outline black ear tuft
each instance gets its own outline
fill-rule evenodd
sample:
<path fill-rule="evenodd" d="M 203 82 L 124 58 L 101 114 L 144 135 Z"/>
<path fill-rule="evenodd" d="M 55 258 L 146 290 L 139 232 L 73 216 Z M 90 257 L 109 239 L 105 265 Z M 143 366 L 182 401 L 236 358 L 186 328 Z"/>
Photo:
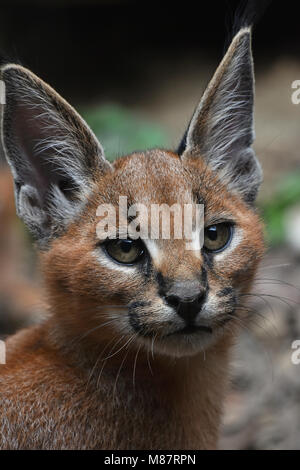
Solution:
<path fill-rule="evenodd" d="M 7 65 L 9 64 L 13 64 L 22 66 L 22 64 L 20 60 L 16 57 L 15 56 L 13 57 L 5 52 L 1 50 L 0 51 L 0 68 L 2 68 Z"/>
<path fill-rule="evenodd" d="M 246 28 L 253 28 L 260 20 L 264 14 L 266 10 L 272 2 L 272 0 L 243 0 L 239 2 L 239 3 L 233 14 L 229 19 L 228 22 L 229 25 L 228 30 L 229 31 L 228 38 L 224 45 L 224 53 L 225 53 L 234 37 L 241 29 Z"/>
<path fill-rule="evenodd" d="M 8 63 L 9 63 L 8 57 L 6 57 L 0 50 L 0 67 L 1 67 L 7 64 Z"/>

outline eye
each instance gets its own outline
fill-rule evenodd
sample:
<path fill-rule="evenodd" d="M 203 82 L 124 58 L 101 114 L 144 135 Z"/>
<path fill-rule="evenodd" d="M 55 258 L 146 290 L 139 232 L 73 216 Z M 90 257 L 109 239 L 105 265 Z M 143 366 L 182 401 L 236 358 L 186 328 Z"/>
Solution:
<path fill-rule="evenodd" d="M 214 252 L 219 252 L 225 249 L 229 244 L 231 242 L 233 229 L 232 225 L 228 223 L 219 223 L 219 224 L 209 226 L 209 227 L 205 228 L 204 235 L 204 247 L 207 251 Z"/>
<path fill-rule="evenodd" d="M 104 244 L 106 250 L 110 257 L 120 263 L 127 264 L 132 264 L 137 262 L 143 257 L 144 253 L 144 249 L 142 244 L 139 240 L 123 239 L 125 240 L 119 239 L 114 240 L 110 240 Z"/>

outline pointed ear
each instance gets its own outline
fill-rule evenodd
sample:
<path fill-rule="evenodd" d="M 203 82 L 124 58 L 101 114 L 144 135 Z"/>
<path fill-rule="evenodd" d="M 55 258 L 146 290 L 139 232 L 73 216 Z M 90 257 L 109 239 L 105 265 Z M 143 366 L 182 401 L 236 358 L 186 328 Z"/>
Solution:
<path fill-rule="evenodd" d="M 185 136 L 178 151 L 183 159 L 194 158 L 204 158 L 212 169 L 218 173 L 222 181 L 226 183 L 231 191 L 239 193 L 246 202 L 250 203 L 254 201 L 262 179 L 262 173 L 260 165 L 251 146 L 254 140 L 253 119 L 254 84 L 253 64 L 251 49 L 251 29 L 243 28 L 234 38 L 229 48 L 201 100 L 195 112 Z"/>
<path fill-rule="evenodd" d="M 14 177 L 17 213 L 25 222 L 36 238 L 44 242 L 48 240 L 66 226 L 84 206 L 84 200 L 92 186 L 97 175 L 111 170 L 111 165 L 104 159 L 103 149 L 92 132 L 76 111 L 49 86 L 28 70 L 18 65 L 10 64 L 1 67 L 1 78 L 5 85 L 5 92 L 6 103 L 3 107 L 2 126 L 2 144 Z"/>

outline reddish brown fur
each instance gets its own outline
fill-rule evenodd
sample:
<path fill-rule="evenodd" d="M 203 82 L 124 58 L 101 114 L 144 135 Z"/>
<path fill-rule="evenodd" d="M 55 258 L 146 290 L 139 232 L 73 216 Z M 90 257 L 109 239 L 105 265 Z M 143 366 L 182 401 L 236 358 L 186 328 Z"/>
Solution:
<path fill-rule="evenodd" d="M 209 106 L 200 105 L 199 123 L 195 117 L 184 154 L 180 157 L 172 152 L 156 150 L 133 154 L 118 160 L 110 167 L 83 121 L 54 91 L 25 69 L 12 66 L 3 69 L 12 83 L 12 91 L 24 82 L 28 99 L 40 100 L 49 105 L 55 122 L 63 120 L 63 129 L 76 136 L 82 161 L 77 161 L 85 177 L 89 171 L 89 192 L 85 193 L 85 206 L 63 232 L 55 225 L 58 234 L 40 254 L 50 317 L 42 324 L 21 332 L 7 341 L 7 366 L 0 366 L 0 448 L 6 449 L 216 449 L 228 374 L 230 352 L 240 324 L 245 318 L 242 295 L 249 291 L 259 261 L 263 253 L 263 237 L 261 223 L 251 204 L 260 182 L 259 168 L 249 148 L 252 142 L 251 118 L 242 122 L 243 138 L 238 133 L 242 130 L 225 126 L 252 113 L 252 77 L 249 30 L 242 30 L 236 37 L 208 89 Z M 184 239 L 157 240 L 153 254 L 148 253 L 148 264 L 133 268 L 119 266 L 106 255 L 96 235 L 98 204 L 110 203 L 117 207 L 119 195 L 127 196 L 129 203 L 158 204 L 196 204 L 198 199 L 204 203 L 206 227 L 224 221 L 233 223 L 235 237 L 226 250 L 208 259 L 205 250 L 187 251 Z M 206 285 L 207 295 L 201 314 L 210 301 L 210 306 L 206 312 L 212 332 L 208 343 L 202 344 L 209 335 L 175 335 L 167 329 L 179 321 L 179 316 L 160 293 L 160 279 Z M 197 131 L 211 128 L 218 129 L 223 126 L 230 133 L 229 142 L 217 142 L 216 151 L 229 147 L 241 161 L 235 172 L 214 170 L 200 150 L 203 136 Z M 238 118 L 211 122 L 214 100 L 219 94 L 222 81 L 227 72 L 225 96 L 230 96 L 232 82 L 243 66 L 247 67 L 243 76 L 246 80 L 243 96 L 249 97 L 249 103 L 241 101 Z M 21 161 L 14 154 L 16 146 L 10 134 L 10 126 L 23 120 L 10 120 L 9 112 L 4 128 L 8 135 L 7 148 L 13 163 Z M 54 163 L 65 157 L 61 147 L 50 141 Z M 130 314 L 134 304 L 134 314 L 142 325 L 142 331 L 134 328 Z M 229 287 L 236 295 L 231 306 L 227 305 L 225 292 Z M 27 141 L 27 147 L 36 157 L 32 143 Z M 29 194 L 23 184 L 23 203 Z M 248 182 L 253 186 L 246 200 Z M 235 100 L 231 106 L 234 113 L 238 107 Z M 204 269 L 207 277 L 207 284 L 202 280 Z M 53 185 L 57 183 L 50 167 Z M 34 179 L 29 184 L 40 187 Z M 247 179 L 247 168 L 253 178 Z M 225 99 L 226 111 L 231 109 Z M 232 69 L 232 58 L 237 58 Z"/>
<path fill-rule="evenodd" d="M 249 288 L 250 281 L 263 250 L 259 218 L 241 200 L 228 194 L 223 186 L 199 160 L 183 164 L 179 158 L 161 151 L 153 151 L 150 155 L 138 154 L 115 162 L 115 173 L 99 179 L 84 215 L 40 257 L 52 315 L 45 324 L 22 332 L 8 341 L 8 366 L 2 366 L 0 379 L 2 415 L 7 416 L 1 438 L 1 448 L 40 448 L 179 449 L 196 448 L 207 449 L 216 447 L 223 399 L 226 387 L 229 352 L 236 327 L 226 328 L 223 337 L 203 355 L 173 359 L 155 354 L 149 371 L 146 352 L 141 351 L 136 362 L 135 381 L 133 385 L 133 371 L 137 348 L 132 347 L 115 385 L 116 376 L 124 355 L 121 351 L 109 360 L 98 381 L 102 363 L 95 365 L 100 352 L 116 333 L 115 327 L 109 325 L 83 337 L 85 333 L 100 323 L 92 313 L 95 306 L 119 302 L 118 296 L 129 289 L 133 297 L 141 288 L 139 281 L 119 279 L 106 272 L 91 255 L 95 245 L 96 206 L 106 198 L 111 198 L 110 191 L 127 195 L 141 202 L 153 198 L 153 187 L 161 182 L 161 190 L 157 190 L 157 202 L 171 202 L 183 193 L 184 188 L 201 188 L 201 195 L 209 201 L 206 217 L 215 216 L 226 209 L 246 232 L 245 240 L 232 255 L 230 262 L 219 266 L 223 279 L 233 279 L 234 284 L 243 282 L 243 273 L 247 272 L 245 289 Z M 189 277 L 194 270 L 199 270 L 203 261 L 181 251 L 174 249 L 170 240 L 167 245 L 166 261 L 161 267 L 163 274 L 174 277 L 177 273 Z M 147 172 L 147 179 L 142 181 L 137 175 Z M 185 256 L 187 260 L 179 266 L 178 259 Z M 211 277 L 211 284 L 218 283 L 217 277 Z M 141 164 L 137 173 L 132 169 Z M 147 165 L 151 156 L 151 166 Z"/>

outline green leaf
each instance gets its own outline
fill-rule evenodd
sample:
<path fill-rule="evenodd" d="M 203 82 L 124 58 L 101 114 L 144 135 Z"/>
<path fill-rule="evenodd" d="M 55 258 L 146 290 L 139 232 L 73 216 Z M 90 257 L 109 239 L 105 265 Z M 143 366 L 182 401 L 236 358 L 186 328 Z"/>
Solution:
<path fill-rule="evenodd" d="M 111 161 L 119 156 L 128 154 L 134 151 L 143 150 L 156 147 L 167 147 L 169 139 L 166 132 L 159 126 L 144 119 L 138 115 L 130 112 L 123 108 L 112 104 L 89 109 L 82 110 L 81 114 L 90 126 L 103 146 L 105 150 L 106 157 Z"/>
<path fill-rule="evenodd" d="M 300 202 L 300 170 L 283 177 L 277 188 L 273 197 L 269 200 L 262 203 L 261 206 L 262 213 L 266 224 L 268 242 L 272 245 L 282 243 L 284 240 L 285 229 L 284 231 L 284 216 L 287 210 Z"/>

